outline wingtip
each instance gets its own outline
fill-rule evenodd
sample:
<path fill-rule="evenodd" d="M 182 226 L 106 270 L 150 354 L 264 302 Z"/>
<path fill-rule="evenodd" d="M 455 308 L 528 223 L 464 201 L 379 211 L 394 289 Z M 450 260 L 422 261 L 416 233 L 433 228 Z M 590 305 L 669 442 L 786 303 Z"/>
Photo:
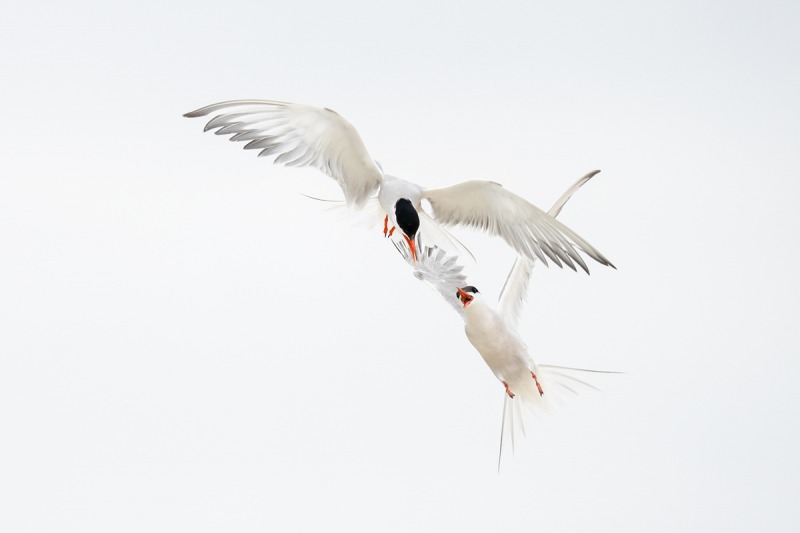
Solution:
<path fill-rule="evenodd" d="M 615 270 L 617 270 L 617 267 L 609 260 L 606 257 L 602 256 L 603 261 L 600 261 L 602 265 L 608 266 L 614 269 Z"/>

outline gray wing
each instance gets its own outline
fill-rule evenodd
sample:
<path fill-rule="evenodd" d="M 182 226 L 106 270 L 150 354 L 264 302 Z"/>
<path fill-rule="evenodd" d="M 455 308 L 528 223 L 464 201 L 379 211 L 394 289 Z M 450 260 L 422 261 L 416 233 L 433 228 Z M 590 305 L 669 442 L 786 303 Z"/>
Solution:
<path fill-rule="evenodd" d="M 422 196 L 430 202 L 434 218 L 443 225 L 464 225 L 480 229 L 501 237 L 521 255 L 531 260 L 539 259 L 547 266 L 547 257 L 560 267 L 563 263 L 575 270 L 575 263 L 588 273 L 588 268 L 576 249 L 579 249 L 603 265 L 614 266 L 602 254 L 572 230 L 529 202 L 494 182 L 486 181 L 468 181 L 451 187 L 425 190 Z"/>
<path fill-rule="evenodd" d="M 466 285 L 466 276 L 462 273 L 463 267 L 457 263 L 457 256 L 448 256 L 445 251 L 435 246 L 425 246 L 418 240 L 417 262 L 413 260 L 409 247 L 405 241 L 393 241 L 394 245 L 406 261 L 414 270 L 414 276 L 427 283 L 447 301 L 463 319 L 464 310 L 456 294 L 457 289 Z"/>
<path fill-rule="evenodd" d="M 318 169 L 337 181 L 343 191 L 347 204 L 362 207 L 377 190 L 381 182 L 382 172 L 370 156 L 356 129 L 344 118 L 330 109 L 268 100 L 235 100 L 210 105 L 183 115 L 192 118 L 216 114 L 206 125 L 204 131 L 215 130 L 217 135 L 231 135 L 230 141 L 246 142 L 244 149 L 259 151 L 258 156 L 275 156 L 274 163 L 290 166 L 310 166 Z"/>
<path fill-rule="evenodd" d="M 516 330 L 519 315 L 525 300 L 534 262 L 521 254 L 515 261 L 504 285 L 499 298 L 498 311 L 510 327 Z M 559 214 L 566 203 L 576 191 L 593 177 L 601 171 L 597 170 L 589 173 L 578 180 L 556 201 L 547 214 L 555 218 Z"/>

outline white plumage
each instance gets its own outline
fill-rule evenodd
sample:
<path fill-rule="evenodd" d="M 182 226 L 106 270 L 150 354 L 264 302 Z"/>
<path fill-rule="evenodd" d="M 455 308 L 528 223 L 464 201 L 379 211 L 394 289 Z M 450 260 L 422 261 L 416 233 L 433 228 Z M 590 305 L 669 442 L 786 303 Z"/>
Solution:
<path fill-rule="evenodd" d="M 518 318 L 524 302 L 534 262 L 521 255 L 517 258 L 502 289 L 497 308 L 492 308 L 481 293 L 475 287 L 456 284 L 464 277 L 454 258 L 435 250 L 420 245 L 422 256 L 429 257 L 427 261 L 413 262 L 407 249 L 398 244 L 398 248 L 414 270 L 415 276 L 428 282 L 451 304 L 455 302 L 465 323 L 465 333 L 470 342 L 480 354 L 498 380 L 504 385 L 505 392 L 500 447 L 502 457 L 503 437 L 507 432 L 514 444 L 515 425 L 524 432 L 522 405 L 532 412 L 544 411 L 554 405 L 559 392 L 575 393 L 579 387 L 595 388 L 583 379 L 587 373 L 604 373 L 608 372 L 536 364 L 526 345 L 517 332 Z M 584 176 L 562 195 L 548 213 L 555 217 L 572 194 L 599 171 L 595 171 Z"/>
<path fill-rule="evenodd" d="M 459 225 L 476 228 L 502 238 L 522 256 L 531 260 L 538 259 L 547 264 L 548 258 L 560 267 L 564 264 L 576 271 L 576 264 L 588 273 L 588 268 L 578 253 L 578 249 L 603 265 L 614 266 L 604 256 L 576 233 L 524 199 L 491 181 L 469 181 L 441 189 L 426 189 L 414 183 L 385 174 L 370 155 L 356 129 L 344 118 L 330 109 L 268 100 L 236 100 L 211 105 L 186 114 L 187 118 L 215 115 L 206 125 L 205 131 L 214 130 L 217 135 L 231 135 L 230 140 L 246 142 L 244 149 L 259 150 L 259 156 L 275 156 L 274 162 L 292 166 L 308 166 L 315 167 L 336 180 L 342 189 L 348 207 L 362 208 L 375 193 L 390 226 L 399 226 L 413 248 L 417 228 L 399 225 L 396 214 L 399 199 L 407 198 L 419 215 L 422 231 L 427 231 L 428 240 L 449 248 L 455 240 L 449 236 L 438 238 L 444 231 L 425 228 L 435 222 L 444 226 Z M 430 202 L 432 213 L 425 213 L 421 200 Z"/>

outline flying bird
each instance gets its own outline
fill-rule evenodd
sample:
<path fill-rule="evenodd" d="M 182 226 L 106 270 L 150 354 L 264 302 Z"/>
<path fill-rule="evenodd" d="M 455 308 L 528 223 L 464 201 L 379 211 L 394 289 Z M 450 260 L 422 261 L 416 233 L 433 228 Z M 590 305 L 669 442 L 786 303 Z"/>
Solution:
<path fill-rule="evenodd" d="M 274 163 L 290 166 L 308 166 L 316 168 L 337 181 L 341 188 L 347 205 L 359 209 L 364 207 L 377 191 L 377 200 L 383 213 L 383 234 L 389 238 L 397 227 L 411 252 L 412 259 L 416 260 L 416 236 L 422 230 L 429 239 L 442 238 L 451 243 L 456 240 L 440 227 L 458 225 L 483 230 L 504 240 L 522 256 L 530 260 L 540 259 L 546 266 L 548 258 L 561 268 L 562 263 L 576 271 L 576 264 L 588 273 L 588 269 L 578 250 L 604 265 L 613 267 L 610 261 L 575 232 L 526 200 L 491 181 L 471 180 L 445 188 L 427 189 L 414 183 L 386 174 L 370 155 L 357 131 L 351 123 L 331 109 L 269 100 L 235 100 L 213 104 L 185 114 L 189 118 L 213 116 L 207 123 L 204 131 L 215 130 L 216 135 L 231 135 L 230 141 L 246 142 L 244 149 L 258 151 L 258 156 L 274 156 Z M 423 207 L 423 200 L 430 206 L 430 215 Z"/>
<path fill-rule="evenodd" d="M 402 255 L 415 269 L 415 276 L 429 283 L 452 304 L 454 295 L 465 324 L 465 335 L 504 387 L 504 401 L 498 467 L 502 456 L 503 438 L 507 426 L 514 446 L 515 420 L 524 433 L 524 425 L 521 406 L 525 405 L 534 412 L 550 409 L 554 404 L 552 397 L 554 392 L 565 391 L 575 393 L 577 386 L 595 388 L 579 376 L 589 373 L 614 373 L 605 371 L 579 369 L 550 365 L 537 365 L 517 330 L 519 314 L 523 306 L 534 262 L 523 256 L 518 256 L 503 287 L 496 309 L 491 306 L 477 288 L 471 285 L 460 286 L 452 283 L 465 277 L 451 256 L 421 246 L 428 261 L 413 262 L 407 249 L 397 245 Z M 600 171 L 595 171 L 584 176 L 562 195 L 548 213 L 555 218 L 571 195 Z"/>

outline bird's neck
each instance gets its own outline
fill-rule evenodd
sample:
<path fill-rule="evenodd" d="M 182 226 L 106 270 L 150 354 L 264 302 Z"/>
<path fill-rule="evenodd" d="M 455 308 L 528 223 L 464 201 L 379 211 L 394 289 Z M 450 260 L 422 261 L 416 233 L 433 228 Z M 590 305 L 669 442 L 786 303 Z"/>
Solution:
<path fill-rule="evenodd" d="M 465 320 L 468 327 L 490 331 L 495 330 L 502 322 L 499 316 L 494 309 L 493 309 L 482 300 L 473 300 L 465 309 Z"/>

